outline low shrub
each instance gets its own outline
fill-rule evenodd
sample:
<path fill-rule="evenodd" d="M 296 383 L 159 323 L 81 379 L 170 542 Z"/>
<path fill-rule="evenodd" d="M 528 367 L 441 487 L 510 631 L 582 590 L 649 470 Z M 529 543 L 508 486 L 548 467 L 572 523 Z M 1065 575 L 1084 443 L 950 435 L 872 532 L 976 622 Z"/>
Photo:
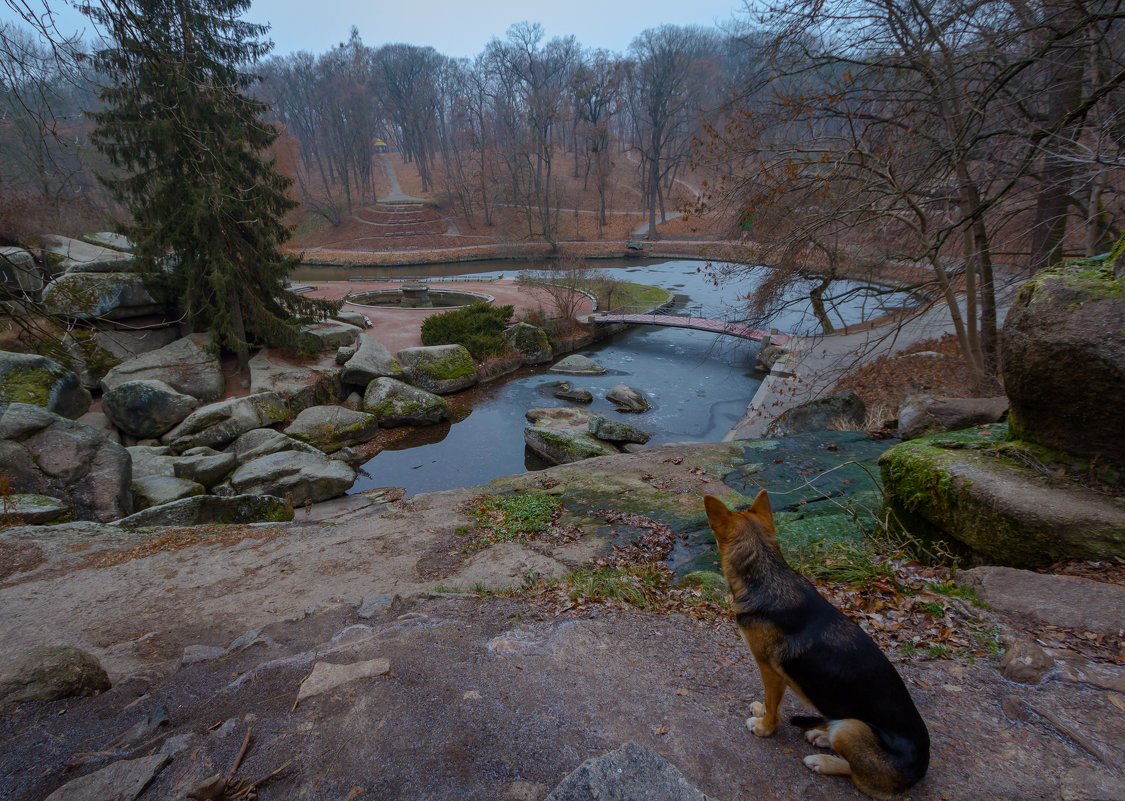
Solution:
<path fill-rule="evenodd" d="M 512 305 L 494 306 L 481 302 L 431 316 L 423 322 L 421 329 L 421 342 L 427 346 L 454 344 L 462 344 L 477 361 L 504 353 L 507 347 L 502 335 L 514 310 Z"/>

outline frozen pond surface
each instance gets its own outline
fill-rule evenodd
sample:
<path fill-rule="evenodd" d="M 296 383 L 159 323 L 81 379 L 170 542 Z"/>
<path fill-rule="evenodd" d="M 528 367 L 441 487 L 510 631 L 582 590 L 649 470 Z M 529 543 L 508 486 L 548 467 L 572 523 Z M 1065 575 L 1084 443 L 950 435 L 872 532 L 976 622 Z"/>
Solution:
<path fill-rule="evenodd" d="M 635 425 L 652 434 L 651 444 L 685 441 L 717 441 L 738 421 L 763 377 L 752 369 L 758 344 L 685 329 L 638 327 L 579 351 L 611 371 L 602 377 L 566 376 L 546 372 L 549 365 L 522 371 L 471 391 L 472 413 L 455 424 L 420 429 L 400 443 L 397 450 L 385 450 L 366 463 L 351 492 L 386 486 L 404 486 L 409 494 L 470 486 L 495 478 L 543 466 L 534 455 L 526 455 L 523 438 L 524 412 L 535 407 L 576 405 L 552 397 L 553 385 L 563 380 L 592 392 L 596 400 L 584 408 Z M 753 279 L 735 286 L 715 286 L 700 261 L 674 260 L 655 263 L 615 260 L 591 263 L 626 281 L 665 287 L 684 303 L 701 305 L 710 312 L 735 314 L 739 299 L 753 290 Z M 521 266 L 510 261 L 394 268 L 305 268 L 294 275 L 299 280 L 344 280 L 353 275 L 420 276 L 505 275 L 513 278 Z M 620 383 L 635 387 L 647 396 L 655 408 L 639 415 L 618 414 L 604 393 Z M 803 304 L 767 324 L 787 334 L 816 329 Z M 857 297 L 842 313 L 848 323 L 875 316 L 875 302 Z"/>

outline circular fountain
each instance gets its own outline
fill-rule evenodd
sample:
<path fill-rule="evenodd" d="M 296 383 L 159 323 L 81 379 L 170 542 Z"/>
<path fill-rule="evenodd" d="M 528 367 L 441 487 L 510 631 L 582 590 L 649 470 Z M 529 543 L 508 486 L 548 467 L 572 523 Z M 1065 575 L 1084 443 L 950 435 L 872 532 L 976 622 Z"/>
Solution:
<path fill-rule="evenodd" d="M 398 290 L 374 290 L 352 293 L 345 297 L 346 302 L 353 305 L 377 308 L 419 309 L 452 308 L 470 305 L 479 302 L 492 303 L 495 297 L 483 293 L 451 289 L 432 289 L 430 284 L 419 282 L 403 283 Z"/>

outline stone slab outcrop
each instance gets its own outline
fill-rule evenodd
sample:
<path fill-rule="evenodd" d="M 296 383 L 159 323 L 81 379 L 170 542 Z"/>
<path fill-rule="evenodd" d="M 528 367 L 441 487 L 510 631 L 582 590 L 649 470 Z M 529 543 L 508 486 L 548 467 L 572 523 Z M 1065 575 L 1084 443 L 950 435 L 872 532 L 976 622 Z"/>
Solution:
<path fill-rule="evenodd" d="M 979 597 L 993 609 L 1028 616 L 1042 624 L 1090 632 L 1099 635 L 1122 637 L 1125 633 L 1125 586 L 1096 581 L 1075 576 L 1051 575 L 1000 566 L 985 566 L 957 572 L 956 579 L 958 583 L 976 590 Z"/>
<path fill-rule="evenodd" d="M 0 462 L 8 474 L 11 487 L 14 492 L 41 494 L 60 499 L 66 503 L 76 518 L 105 522 L 117 519 L 132 512 L 130 455 L 123 447 L 88 427 L 62 417 L 37 406 L 12 402 L 5 407 L 0 406 Z"/>
<path fill-rule="evenodd" d="M 109 371 L 101 381 L 103 391 L 108 392 L 121 384 L 131 381 L 154 379 L 163 381 L 177 391 L 207 402 L 216 400 L 224 395 L 225 381 L 219 359 L 210 349 L 210 338 L 204 334 L 193 334 L 177 340 L 161 348 L 148 352 L 124 362 Z"/>
<path fill-rule="evenodd" d="M 0 284 L 27 294 L 32 298 L 37 298 L 45 284 L 43 277 L 30 252 L 19 248 L 9 247 L 0 247 Z"/>
<path fill-rule="evenodd" d="M 264 456 L 283 451 L 297 451 L 309 453 L 319 453 L 318 449 L 308 444 L 295 439 L 273 429 L 263 428 L 250 431 L 240 436 L 226 448 L 226 452 L 235 456 L 238 466 Z"/>
<path fill-rule="evenodd" d="M 627 742 L 619 748 L 602 756 L 588 759 L 561 781 L 544 801 L 597 801 L 601 799 L 619 799 L 623 800 L 658 799 L 662 801 L 716 801 L 695 788 L 673 764 L 647 746 L 634 742 Z"/>
<path fill-rule="evenodd" d="M 366 442 L 373 438 L 379 431 L 379 421 L 375 416 L 363 412 L 355 411 L 339 406 L 314 406 L 301 411 L 296 418 L 284 431 L 286 435 L 307 443 L 329 454 L 350 445 Z"/>
<path fill-rule="evenodd" d="M 354 345 L 360 335 L 360 329 L 353 325 L 338 321 L 326 320 L 301 327 L 301 336 L 312 341 L 318 350 L 335 350 L 340 347 Z"/>
<path fill-rule="evenodd" d="M 40 237 L 40 247 L 47 262 L 56 272 L 121 273 L 134 271 L 136 267 L 133 256 L 119 249 L 105 247 L 100 244 L 78 240 L 56 235 L 45 235 Z"/>
<path fill-rule="evenodd" d="M 164 304 L 152 295 L 146 287 L 142 275 L 135 273 L 111 272 L 70 272 L 62 275 L 50 282 L 43 290 L 42 299 L 47 310 L 63 317 L 85 320 L 103 319 L 114 321 L 162 314 L 164 310 Z"/>
<path fill-rule="evenodd" d="M 0 506 L 0 524 L 11 525 L 23 524 L 32 525 L 49 525 L 65 518 L 70 514 L 67 505 L 58 499 L 43 495 L 22 493 L 14 493 L 5 497 L 3 506 Z"/>
<path fill-rule="evenodd" d="M 157 378 L 122 382 L 103 394 L 102 409 L 115 426 L 130 435 L 139 439 L 157 438 L 183 420 L 200 405 L 199 399 L 179 391 Z"/>
<path fill-rule="evenodd" d="M 594 457 L 621 453 L 613 444 L 600 440 L 590 433 L 590 416 L 584 409 L 567 408 L 530 409 L 525 416 L 532 424 L 524 428 L 524 439 L 527 446 L 551 465 L 560 465 Z"/>
<path fill-rule="evenodd" d="M 193 412 L 177 426 L 163 435 L 162 440 L 178 454 L 199 446 L 223 447 L 249 431 L 283 421 L 288 417 L 288 407 L 276 393 L 267 392 L 223 401 L 200 408 Z"/>
<path fill-rule="evenodd" d="M 640 413 L 648 410 L 652 407 L 650 403 L 639 390 L 625 385 L 617 385 L 607 393 L 606 398 L 615 405 L 619 412 Z"/>
<path fill-rule="evenodd" d="M 404 374 L 402 366 L 384 345 L 370 336 L 361 336 L 355 352 L 345 363 L 340 380 L 345 384 L 366 388 L 373 380 L 383 377 L 401 379 Z"/>
<path fill-rule="evenodd" d="M 185 479 L 172 476 L 148 476 L 134 479 L 131 484 L 135 510 L 139 511 L 152 507 L 158 506 L 182 499 L 204 494 L 206 489 L 199 483 Z"/>
<path fill-rule="evenodd" d="M 321 453 L 282 451 L 265 456 L 243 464 L 231 475 L 230 486 L 237 493 L 255 495 L 271 495 L 283 498 L 291 498 L 293 505 L 301 505 L 307 500 L 315 503 L 345 494 L 355 481 L 356 473 L 346 463 L 332 459 Z"/>
<path fill-rule="evenodd" d="M 138 528 L 152 526 L 165 526 L 224 525 L 276 522 L 284 522 L 292 519 L 293 511 L 282 498 L 266 494 L 255 493 L 230 496 L 198 495 L 151 507 L 122 519 L 112 524 L 121 528 Z"/>
<path fill-rule="evenodd" d="M 172 760 L 172 756 L 163 752 L 134 759 L 116 761 L 94 772 L 70 781 L 47 797 L 46 801 L 134 801 L 159 772 Z"/>
<path fill-rule="evenodd" d="M 263 350 L 250 359 L 251 393 L 274 392 L 286 401 L 291 411 L 295 413 L 313 406 L 337 403 L 344 397 L 340 379 L 341 372 L 333 357 L 329 356 L 311 363 L 295 364 L 276 350 Z"/>
<path fill-rule="evenodd" d="M 1125 501 L 1071 484 L 1045 482 L 1043 475 L 1014 461 L 1005 461 L 979 448 L 982 443 L 943 439 L 940 434 L 905 442 L 884 453 L 879 462 L 887 503 L 901 524 L 914 534 L 967 546 L 974 561 L 1023 568 L 1043 567 L 1065 559 L 1100 559 L 1113 556 L 1125 558 Z"/>
<path fill-rule="evenodd" d="M 905 400 L 898 412 L 899 437 L 905 441 L 928 434 L 965 429 L 972 426 L 1000 422 L 1007 416 L 1008 400 L 1005 396 L 982 398 L 952 398 L 925 396 L 916 396 Z"/>
<path fill-rule="evenodd" d="M 549 368 L 551 372 L 572 375 L 601 375 L 608 372 L 603 366 L 580 354 L 570 354 Z"/>
<path fill-rule="evenodd" d="M 31 701 L 46 702 L 68 697 L 93 695 L 110 689 L 109 678 L 97 659 L 88 653 L 72 646 L 43 646 L 0 656 L 0 705 L 11 705 Z"/>

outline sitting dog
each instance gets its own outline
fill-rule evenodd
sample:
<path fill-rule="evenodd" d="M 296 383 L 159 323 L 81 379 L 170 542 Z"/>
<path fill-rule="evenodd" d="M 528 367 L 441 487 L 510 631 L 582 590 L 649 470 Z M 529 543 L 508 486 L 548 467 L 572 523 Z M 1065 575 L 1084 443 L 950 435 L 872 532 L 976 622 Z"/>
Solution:
<path fill-rule="evenodd" d="M 779 709 L 787 686 L 820 715 L 793 717 L 790 722 L 806 730 L 806 739 L 818 747 L 830 747 L 839 755 L 813 754 L 803 760 L 816 773 L 851 776 L 860 791 L 877 798 L 893 797 L 917 783 L 927 773 L 930 736 L 899 674 L 871 638 L 820 595 L 810 582 L 789 567 L 780 553 L 768 495 L 763 489 L 747 511 L 733 513 L 718 499 L 709 495 L 703 498 L 708 521 L 718 543 L 722 569 L 732 593 L 737 623 L 757 662 L 764 687 L 765 703 L 754 702 L 747 725 L 756 736 L 769 737 L 780 723 Z"/>

